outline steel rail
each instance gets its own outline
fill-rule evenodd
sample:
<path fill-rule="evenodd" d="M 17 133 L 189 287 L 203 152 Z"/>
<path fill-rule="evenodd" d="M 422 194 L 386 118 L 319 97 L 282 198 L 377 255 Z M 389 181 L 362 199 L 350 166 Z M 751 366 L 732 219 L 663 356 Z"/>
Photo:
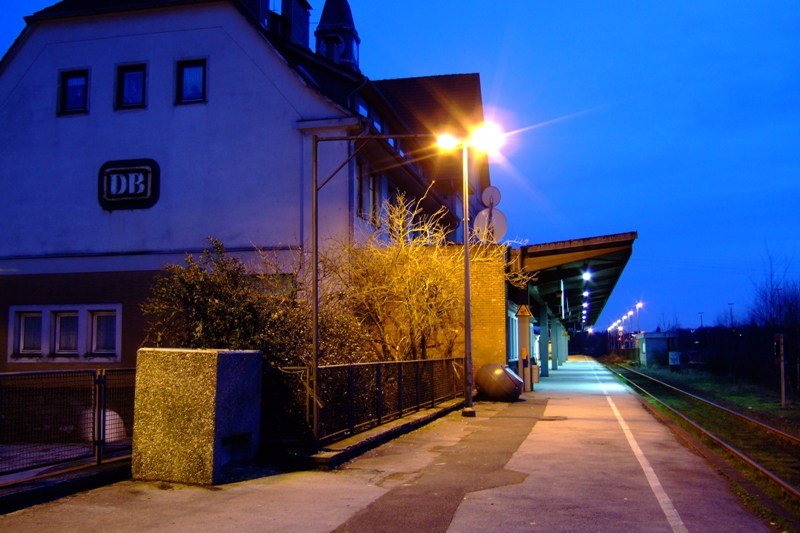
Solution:
<path fill-rule="evenodd" d="M 680 393 L 737 417 L 751 424 L 767 431 L 775 434 L 797 445 L 800 445 L 800 438 L 785 432 L 775 427 L 723 406 L 662 381 L 646 374 L 637 371 L 629 366 L 623 365 L 617 365 L 628 371 Z"/>
<path fill-rule="evenodd" d="M 775 483 L 788 494 L 799 500 L 800 500 L 800 490 L 787 482 L 772 472 L 768 470 L 745 454 L 732 446 L 691 419 L 642 387 L 613 369 L 611 366 L 606 366 L 610 371 L 638 390 L 649 396 L 707 437 L 744 462 Z"/>

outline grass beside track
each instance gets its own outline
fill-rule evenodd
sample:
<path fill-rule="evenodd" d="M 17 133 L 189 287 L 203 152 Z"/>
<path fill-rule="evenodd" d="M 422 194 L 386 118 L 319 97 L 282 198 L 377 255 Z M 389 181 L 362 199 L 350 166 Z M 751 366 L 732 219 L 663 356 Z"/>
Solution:
<path fill-rule="evenodd" d="M 778 393 L 759 385 L 735 380 L 729 377 L 715 375 L 707 372 L 695 370 L 684 370 L 680 372 L 672 372 L 668 369 L 633 367 L 638 371 L 751 417 L 794 435 L 800 438 L 800 404 L 789 402 L 786 409 L 781 407 Z"/>

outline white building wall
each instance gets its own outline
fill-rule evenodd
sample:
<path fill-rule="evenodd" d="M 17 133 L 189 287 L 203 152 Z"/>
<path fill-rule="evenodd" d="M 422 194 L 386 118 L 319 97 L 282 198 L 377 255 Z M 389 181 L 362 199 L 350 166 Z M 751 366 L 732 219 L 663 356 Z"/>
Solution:
<path fill-rule="evenodd" d="M 149 10 L 114 16 L 46 22 L 34 29 L 0 75 L 0 213 L 0 272 L 23 273 L 158 268 L 167 260 L 203 246 L 208 235 L 218 237 L 230 248 L 300 246 L 310 232 L 310 141 L 294 126 L 299 121 L 347 114 L 309 88 L 238 11 L 227 2 L 163 10 Z M 98 169 L 108 160 L 154 158 L 161 167 L 160 201 L 149 209 L 104 212 L 97 200 Z M 351 193 L 347 174 L 343 172 L 321 192 L 321 228 L 324 234 L 347 235 L 350 228 Z M 141 62 L 147 65 L 147 108 L 121 111 L 114 110 L 116 65 Z M 57 111 L 59 70 L 89 68 L 89 114 L 59 117 Z M 175 105 L 176 61 L 207 58 L 207 104 Z M 320 175 L 325 175 L 348 155 L 345 142 L 321 150 Z M 132 255 L 94 258 L 111 253 Z"/>

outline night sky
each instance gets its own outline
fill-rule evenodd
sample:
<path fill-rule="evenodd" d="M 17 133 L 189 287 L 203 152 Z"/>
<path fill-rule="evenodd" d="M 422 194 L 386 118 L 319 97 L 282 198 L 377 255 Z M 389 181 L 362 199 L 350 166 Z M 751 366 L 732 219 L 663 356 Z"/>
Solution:
<path fill-rule="evenodd" d="M 350 0 L 361 43 L 361 69 L 371 79 L 473 72 L 481 73 L 486 115 L 503 124 L 507 131 L 524 130 L 511 138 L 501 160 L 492 165 L 492 181 L 504 195 L 499 207 L 509 218 L 508 236 L 531 244 L 638 230 L 633 255 L 597 325 L 601 330 L 642 300 L 642 328 L 653 329 L 660 323 L 697 327 L 702 310 L 704 325 L 715 325 L 733 307 L 737 320 L 745 318 L 755 284 L 766 276 L 768 255 L 786 279 L 800 280 L 800 7 L 796 1 L 562 1 Z M 6 50 L 24 25 L 22 18 L 55 0 L 5 0 L 0 25 L 0 49 Z M 313 0 L 312 22 L 318 21 L 324 0 Z"/>

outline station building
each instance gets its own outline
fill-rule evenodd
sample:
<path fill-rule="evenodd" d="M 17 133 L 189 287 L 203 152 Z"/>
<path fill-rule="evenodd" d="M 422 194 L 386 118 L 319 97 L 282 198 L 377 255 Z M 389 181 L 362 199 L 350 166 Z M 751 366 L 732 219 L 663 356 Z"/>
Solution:
<path fill-rule="evenodd" d="M 320 239 L 355 239 L 375 223 L 382 201 L 401 191 L 433 213 L 444 206 L 455 240 L 461 239 L 461 158 L 437 153 L 428 140 L 403 135 L 447 132 L 462 135 L 484 120 L 479 76 L 475 73 L 372 81 L 360 71 L 358 34 L 347 0 L 326 0 L 310 47 L 310 5 L 304 0 L 283 0 L 278 13 L 261 0 L 63 0 L 26 18 L 27 25 L 0 62 L 0 211 L 0 372 L 45 369 L 131 367 L 145 334 L 140 307 L 153 280 L 166 263 L 182 263 L 186 253 L 200 253 L 209 236 L 222 240 L 229 252 L 245 258 L 259 249 L 289 256 L 308 249 L 311 228 L 312 136 L 397 135 L 381 139 L 321 142 L 317 156 L 320 179 L 326 183 L 319 193 Z M 523 247 L 509 252 L 520 267 L 536 276 L 525 291 L 508 286 L 495 271 L 491 282 L 473 281 L 476 348 L 476 363 L 518 359 L 521 347 L 529 354 L 552 354 L 554 368 L 566 355 L 566 332 L 594 323 L 630 255 L 635 233 Z M 480 193 L 491 184 L 486 160 L 470 162 L 470 216 L 481 210 Z M 587 318 L 581 314 L 587 287 L 590 295 Z M 591 269 L 592 280 L 581 277 Z"/>
<path fill-rule="evenodd" d="M 459 158 L 431 153 L 431 140 L 403 138 L 404 133 L 463 132 L 483 119 L 479 76 L 473 74 L 373 81 L 361 73 L 358 60 L 360 41 L 346 0 L 327 0 L 310 49 L 310 5 L 304 0 L 283 0 L 280 14 L 258 0 L 64 0 L 27 18 L 27 26 L 0 62 L 0 164 L 1 172 L 0 309 L 0 371 L 111 365 L 132 366 L 144 333 L 140 307 L 156 272 L 168 263 L 181 263 L 186 253 L 200 252 L 210 235 L 221 240 L 232 253 L 246 255 L 257 249 L 289 254 L 309 243 L 311 222 L 311 136 L 400 135 L 396 138 L 320 143 L 318 158 L 320 181 L 350 160 L 319 192 L 320 240 L 354 237 L 375 222 L 382 201 L 401 190 L 410 198 L 423 198 L 426 210 L 447 209 L 454 236 L 459 235 L 461 173 Z M 471 192 L 476 195 L 489 184 L 488 163 L 478 161 L 471 168 Z"/>

